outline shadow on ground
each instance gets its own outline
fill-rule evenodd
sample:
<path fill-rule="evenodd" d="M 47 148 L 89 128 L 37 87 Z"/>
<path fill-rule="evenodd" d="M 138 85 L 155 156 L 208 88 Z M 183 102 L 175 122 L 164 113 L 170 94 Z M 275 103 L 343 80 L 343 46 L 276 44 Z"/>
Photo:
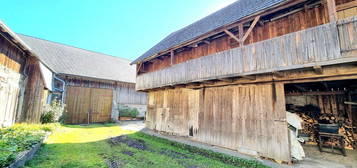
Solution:
<path fill-rule="evenodd" d="M 108 124 L 102 125 L 96 124 L 87 126 L 73 125 L 65 125 L 60 127 L 49 139 L 32 160 L 26 164 L 27 167 L 46 168 L 75 168 L 108 167 L 112 168 L 123 167 L 177 167 L 188 168 L 211 167 L 266 167 L 259 163 L 201 149 L 151 136 L 139 132 L 123 130 L 118 126 L 114 124 Z"/>

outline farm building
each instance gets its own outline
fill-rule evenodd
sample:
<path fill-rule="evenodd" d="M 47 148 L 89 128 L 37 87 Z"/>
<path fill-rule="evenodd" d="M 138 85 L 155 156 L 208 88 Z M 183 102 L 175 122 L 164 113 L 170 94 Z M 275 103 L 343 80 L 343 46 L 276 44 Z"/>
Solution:
<path fill-rule="evenodd" d="M 146 126 L 157 131 L 182 136 L 186 136 L 193 140 L 232 149 L 242 153 L 289 162 L 293 158 L 292 135 L 289 131 L 287 120 L 287 110 L 303 119 L 299 137 L 305 135 L 304 141 L 311 144 L 334 145 L 344 146 L 340 149 L 356 149 L 357 101 L 357 3 L 353 0 L 240 0 L 186 27 L 171 34 L 131 63 L 137 65 L 137 77 L 136 90 L 148 92 L 148 111 L 146 115 Z M 319 137 L 329 135 L 344 139 L 338 142 L 324 143 Z M 339 125 L 337 133 L 322 132 L 322 126 L 332 126 Z"/>
<path fill-rule="evenodd" d="M 49 95 L 48 102 L 57 99 L 65 102 L 67 112 L 65 116 L 66 123 L 72 124 L 95 123 L 114 121 L 118 120 L 118 107 L 124 106 L 138 109 L 143 117 L 146 111 L 146 93 L 135 92 L 135 75 L 136 71 L 135 66 L 131 66 L 129 60 L 91 51 L 49 41 L 24 35 L 18 35 L 22 40 L 31 47 L 36 54 L 54 73 L 48 75 L 51 82 L 53 88 Z"/>
<path fill-rule="evenodd" d="M 4 23 L 0 22 L 0 127 L 5 126 L 9 126 L 16 122 L 23 122 L 34 123 L 39 122 L 42 111 L 43 100 L 43 93 L 46 89 L 45 83 L 42 74 L 43 71 L 49 69 L 43 65 L 35 55 L 30 47 L 23 42 L 18 36 L 7 27 Z"/>
<path fill-rule="evenodd" d="M 0 22 L 0 81 L 0 126 L 9 126 L 16 122 L 39 123 L 41 115 L 43 112 L 43 106 L 50 103 L 55 99 L 65 103 L 67 111 L 65 115 L 66 122 L 71 124 L 94 123 L 117 121 L 119 116 L 118 107 L 124 107 L 135 108 L 139 110 L 139 116 L 144 116 L 146 111 L 146 93 L 135 91 L 135 75 L 136 71 L 135 66 L 131 66 L 129 60 L 87 50 L 77 48 L 70 46 L 15 33 L 10 30 L 6 25 Z"/>

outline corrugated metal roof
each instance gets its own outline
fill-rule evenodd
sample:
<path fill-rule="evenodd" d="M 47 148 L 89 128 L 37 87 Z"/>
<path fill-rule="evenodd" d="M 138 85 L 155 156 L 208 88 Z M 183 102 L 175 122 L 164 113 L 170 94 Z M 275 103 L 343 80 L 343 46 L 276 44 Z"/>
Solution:
<path fill-rule="evenodd" d="M 245 17 L 256 13 L 265 9 L 267 9 L 281 3 L 285 2 L 290 0 L 238 0 L 232 4 L 204 18 L 186 27 L 171 34 L 165 38 L 141 56 L 131 63 L 134 64 L 141 61 L 162 51 L 168 50 L 173 47 L 189 41 L 223 26 L 234 23 Z"/>
<path fill-rule="evenodd" d="M 40 60 L 56 73 L 60 74 L 64 74 L 87 77 L 132 83 L 135 83 L 136 71 L 135 66 L 130 66 L 130 60 L 122 58 L 112 56 L 101 53 L 86 50 L 62 44 L 41 39 L 29 36 L 18 34 L 21 39 L 32 48 L 33 52 L 38 56 Z"/>

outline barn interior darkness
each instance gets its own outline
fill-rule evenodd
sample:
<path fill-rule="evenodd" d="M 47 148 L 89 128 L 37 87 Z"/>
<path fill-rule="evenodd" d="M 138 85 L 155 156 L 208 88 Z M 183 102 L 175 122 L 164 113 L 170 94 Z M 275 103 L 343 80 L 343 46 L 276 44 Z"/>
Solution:
<path fill-rule="evenodd" d="M 299 131 L 299 137 L 301 137 L 305 140 L 305 144 L 314 145 L 318 144 L 319 140 L 318 136 L 321 128 L 318 125 L 325 124 L 338 124 L 338 132 L 335 133 L 344 136 L 345 148 L 351 150 L 356 149 L 357 123 L 357 80 L 340 80 L 338 81 L 326 81 L 307 83 L 300 83 L 286 84 L 285 86 L 286 110 L 296 114 L 303 120 L 302 125 L 302 130 Z M 322 142 L 327 146 L 338 146 L 339 142 L 336 140 L 332 140 L 327 142 Z"/>

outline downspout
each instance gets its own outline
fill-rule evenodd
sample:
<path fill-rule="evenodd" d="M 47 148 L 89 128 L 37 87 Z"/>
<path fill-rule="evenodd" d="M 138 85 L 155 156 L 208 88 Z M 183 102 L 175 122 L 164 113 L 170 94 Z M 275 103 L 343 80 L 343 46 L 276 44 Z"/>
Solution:
<path fill-rule="evenodd" d="M 66 82 L 63 80 L 59 78 L 54 75 L 54 79 L 56 79 L 60 81 L 61 83 L 62 81 L 62 93 L 61 104 L 63 108 L 63 104 L 65 95 L 66 86 L 65 88 L 66 85 Z M 55 87 L 54 89 L 56 89 Z"/>

